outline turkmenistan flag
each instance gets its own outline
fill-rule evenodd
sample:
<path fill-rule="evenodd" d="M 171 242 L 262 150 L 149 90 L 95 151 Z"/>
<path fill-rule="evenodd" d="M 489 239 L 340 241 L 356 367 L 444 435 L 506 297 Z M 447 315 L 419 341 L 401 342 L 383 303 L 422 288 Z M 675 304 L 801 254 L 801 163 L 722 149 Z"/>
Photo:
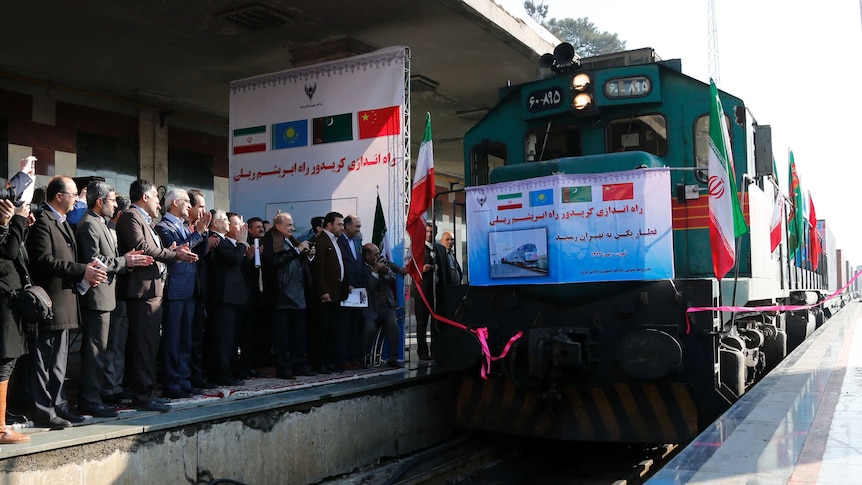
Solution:
<path fill-rule="evenodd" d="M 561 192 L 561 199 L 562 203 L 591 202 L 592 200 L 592 186 L 575 186 L 571 187 L 562 187 Z"/>
<path fill-rule="evenodd" d="M 794 156 L 792 150 L 789 153 L 789 196 L 791 204 L 790 213 L 788 219 L 788 248 L 790 256 L 794 256 L 798 249 L 802 246 L 802 242 L 804 237 L 804 219 L 802 195 L 800 180 L 796 168 Z"/>
<path fill-rule="evenodd" d="M 267 130 L 265 125 L 251 127 L 238 129 L 233 130 L 233 141 L 232 146 L 234 155 L 255 152 L 266 151 Z"/>
<path fill-rule="evenodd" d="M 318 118 L 313 118 L 313 144 L 319 144 L 342 141 L 348 141 L 353 139 L 352 120 L 352 113 L 346 113 L 337 115 Z"/>
<path fill-rule="evenodd" d="M 710 229 L 710 238 L 715 278 L 723 278 L 736 262 L 735 238 L 747 231 L 744 219 L 738 199 L 731 146 L 723 110 L 715 83 L 711 79 L 710 86 L 709 150 L 708 179 Z"/>

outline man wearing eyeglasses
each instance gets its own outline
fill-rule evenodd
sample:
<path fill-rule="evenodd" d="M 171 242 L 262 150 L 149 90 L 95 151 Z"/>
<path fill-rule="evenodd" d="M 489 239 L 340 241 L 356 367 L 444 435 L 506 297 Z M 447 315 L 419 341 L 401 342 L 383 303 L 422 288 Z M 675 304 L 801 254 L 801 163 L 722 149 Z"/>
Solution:
<path fill-rule="evenodd" d="M 69 330 L 78 328 L 80 316 L 76 287 L 82 280 L 94 287 L 107 280 L 107 274 L 96 262 L 78 263 L 77 245 L 74 233 L 65 216 L 74 208 L 77 198 L 77 188 L 71 177 L 57 176 L 49 181 L 46 190 L 46 197 L 35 223 L 30 229 L 26 244 L 30 257 L 30 270 L 33 283 L 43 287 L 53 300 L 54 319 L 40 323 L 38 337 L 30 342 L 34 376 L 33 394 L 35 418 L 37 422 L 53 429 L 61 429 L 84 421 L 83 417 L 71 410 L 66 396 L 65 379 L 68 356 Z"/>

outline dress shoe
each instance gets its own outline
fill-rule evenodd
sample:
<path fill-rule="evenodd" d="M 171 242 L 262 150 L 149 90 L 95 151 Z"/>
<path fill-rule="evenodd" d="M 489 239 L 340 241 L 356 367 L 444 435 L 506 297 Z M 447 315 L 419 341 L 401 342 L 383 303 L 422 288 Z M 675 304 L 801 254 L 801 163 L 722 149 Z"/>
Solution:
<path fill-rule="evenodd" d="M 301 367 L 294 370 L 294 374 L 297 376 L 315 376 L 319 374 L 307 366 L 304 367 Z"/>
<path fill-rule="evenodd" d="M 170 399 L 184 399 L 191 398 L 193 394 L 184 390 L 180 389 L 171 389 L 163 391 L 163 396 Z"/>
<path fill-rule="evenodd" d="M 13 424 L 21 424 L 29 422 L 29 419 L 25 415 L 17 414 L 7 411 L 5 416 L 6 424 L 10 425 Z"/>
<path fill-rule="evenodd" d="M 342 362 L 335 366 L 340 370 L 342 371 L 346 371 L 357 370 L 357 367 L 353 364 L 349 362 Z"/>
<path fill-rule="evenodd" d="M 389 360 L 387 364 L 388 367 L 396 369 L 400 369 L 404 366 L 396 360 Z"/>
<path fill-rule="evenodd" d="M 290 380 L 295 379 L 295 374 L 291 371 L 287 371 L 285 372 L 277 372 L 277 377 L 280 379 L 285 379 Z"/>
<path fill-rule="evenodd" d="M 28 434 L 19 433 L 12 429 L 8 428 L 4 425 L 5 426 L 0 426 L 0 444 L 17 444 L 31 441 Z"/>
<path fill-rule="evenodd" d="M 101 418 L 110 418 L 119 416 L 118 412 L 116 408 L 102 405 L 96 408 L 80 407 L 79 405 L 79 411 L 83 414 Z"/>
<path fill-rule="evenodd" d="M 133 401 L 133 406 L 134 408 L 142 411 L 167 412 L 171 410 L 170 406 L 164 403 L 162 403 L 154 399 L 154 400 L 147 402 Z"/>
<path fill-rule="evenodd" d="M 247 379 L 251 376 L 250 375 L 247 371 L 238 369 L 231 372 L 234 378 L 241 380 Z"/>
<path fill-rule="evenodd" d="M 214 385 L 209 383 L 205 380 L 192 380 L 191 382 L 191 386 L 196 389 L 215 389 L 217 386 Z"/>
<path fill-rule="evenodd" d="M 79 414 L 76 413 L 65 407 L 56 409 L 57 416 L 66 420 L 72 423 L 79 423 L 84 422 L 85 418 Z"/>
<path fill-rule="evenodd" d="M 50 418 L 46 420 L 37 420 L 36 424 L 41 427 L 45 427 L 49 428 L 53 430 L 60 430 L 74 426 L 70 421 L 67 420 L 55 415 Z"/>
<path fill-rule="evenodd" d="M 357 359 L 353 359 L 349 362 L 357 368 L 355 369 L 365 369 L 368 367 L 367 366 L 364 361 Z"/>
<path fill-rule="evenodd" d="M 267 378 L 268 376 L 266 373 L 259 371 L 255 369 L 249 369 L 248 372 L 251 378 Z"/>
<path fill-rule="evenodd" d="M 317 370 L 317 374 L 324 375 L 331 374 L 332 372 L 329 368 L 329 367 L 325 365 L 321 365 Z"/>
<path fill-rule="evenodd" d="M 430 355 L 426 352 L 420 352 L 418 355 L 420 360 L 428 361 L 432 360 L 431 359 Z"/>

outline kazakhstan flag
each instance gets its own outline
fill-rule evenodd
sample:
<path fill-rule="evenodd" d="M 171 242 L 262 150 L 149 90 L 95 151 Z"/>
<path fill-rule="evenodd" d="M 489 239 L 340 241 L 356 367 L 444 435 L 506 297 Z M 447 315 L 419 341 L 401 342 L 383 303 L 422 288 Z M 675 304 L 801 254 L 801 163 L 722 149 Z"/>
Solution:
<path fill-rule="evenodd" d="M 296 120 L 298 121 L 283 122 L 272 125 L 272 141 L 271 146 L 273 150 L 278 149 L 290 148 L 304 146 L 308 145 L 308 120 Z"/>
<path fill-rule="evenodd" d="M 532 207 L 550 205 L 554 204 L 553 195 L 554 189 L 542 189 L 544 190 L 532 191 L 529 193 L 530 205 Z"/>

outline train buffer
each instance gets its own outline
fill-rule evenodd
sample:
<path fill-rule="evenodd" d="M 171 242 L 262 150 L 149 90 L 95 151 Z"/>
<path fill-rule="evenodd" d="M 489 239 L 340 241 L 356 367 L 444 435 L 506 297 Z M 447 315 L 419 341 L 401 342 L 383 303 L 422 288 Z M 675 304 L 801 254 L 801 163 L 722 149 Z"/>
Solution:
<path fill-rule="evenodd" d="M 858 473 L 862 468 L 862 381 L 857 374 L 862 366 L 862 330 L 858 326 L 862 318 L 862 303 L 854 299 L 795 350 L 777 367 L 694 440 L 647 483 L 654 485 L 695 483 L 726 484 L 843 484 L 859 482 Z"/>

